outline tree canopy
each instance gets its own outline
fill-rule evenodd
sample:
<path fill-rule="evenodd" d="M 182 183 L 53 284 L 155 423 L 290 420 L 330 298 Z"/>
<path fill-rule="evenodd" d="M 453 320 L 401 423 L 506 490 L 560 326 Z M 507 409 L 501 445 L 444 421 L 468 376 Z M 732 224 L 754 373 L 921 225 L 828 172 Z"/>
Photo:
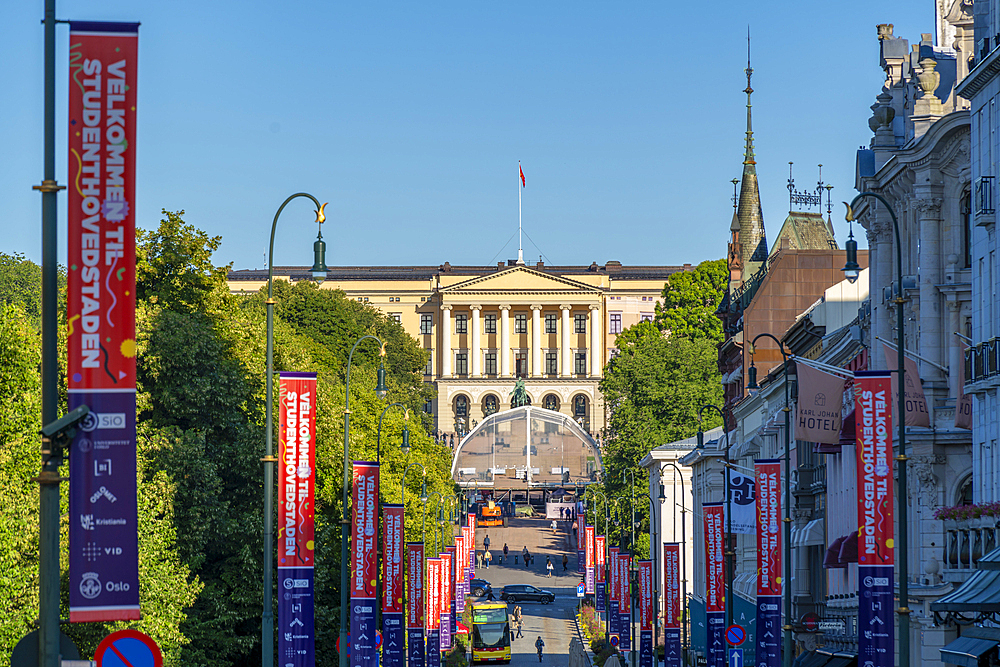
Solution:
<path fill-rule="evenodd" d="M 655 323 L 661 330 L 669 332 L 675 337 L 696 338 L 705 338 L 716 344 L 723 342 L 722 323 L 715 314 L 728 283 L 728 270 L 725 259 L 703 261 L 694 270 L 676 272 L 669 277 L 662 293 L 662 300 L 655 305 Z"/>

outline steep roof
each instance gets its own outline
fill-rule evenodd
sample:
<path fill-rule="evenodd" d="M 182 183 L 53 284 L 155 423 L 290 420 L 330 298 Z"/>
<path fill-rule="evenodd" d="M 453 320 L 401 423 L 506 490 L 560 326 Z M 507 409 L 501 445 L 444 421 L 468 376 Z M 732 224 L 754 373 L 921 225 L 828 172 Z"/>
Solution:
<path fill-rule="evenodd" d="M 788 248 L 800 250 L 812 250 L 835 249 L 839 247 L 831 229 L 827 222 L 820 213 L 792 211 L 786 218 L 776 238 L 770 254 L 773 255 L 779 248 L 783 247 L 783 240 L 788 239 Z"/>

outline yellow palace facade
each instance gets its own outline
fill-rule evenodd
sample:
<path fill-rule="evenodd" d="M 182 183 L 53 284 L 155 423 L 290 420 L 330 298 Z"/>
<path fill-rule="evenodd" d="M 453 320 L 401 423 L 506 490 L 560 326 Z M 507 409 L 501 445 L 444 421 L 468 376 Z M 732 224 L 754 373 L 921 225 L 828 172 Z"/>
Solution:
<path fill-rule="evenodd" d="M 434 385 L 438 396 L 430 407 L 440 432 L 463 434 L 486 416 L 510 407 L 510 395 L 518 378 L 523 379 L 532 404 L 569 415 L 595 436 L 606 426 L 606 412 L 598 388 L 604 366 L 614 353 L 617 333 L 640 320 L 653 318 L 655 305 L 670 274 L 692 266 L 624 266 L 617 262 L 586 266 L 529 266 L 512 261 L 494 266 L 429 266 L 331 267 L 321 288 L 343 290 L 348 297 L 376 307 L 394 319 L 430 353 L 423 380 Z M 267 270 L 242 270 L 229 273 L 230 290 L 235 293 L 256 291 L 266 286 Z M 312 280 L 308 267 L 274 267 L 275 279 Z"/>

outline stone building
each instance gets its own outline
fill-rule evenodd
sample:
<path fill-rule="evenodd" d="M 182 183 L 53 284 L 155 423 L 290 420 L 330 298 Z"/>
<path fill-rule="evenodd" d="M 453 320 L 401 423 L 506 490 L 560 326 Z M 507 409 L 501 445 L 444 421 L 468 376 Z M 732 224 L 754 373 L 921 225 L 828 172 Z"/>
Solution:
<path fill-rule="evenodd" d="M 654 318 L 655 305 L 670 274 L 692 266 L 624 266 L 619 262 L 574 266 L 523 265 L 513 260 L 493 266 L 450 266 L 331 267 L 321 288 L 343 290 L 347 297 L 373 305 L 395 320 L 430 353 L 423 379 L 437 388 L 437 398 L 427 409 L 434 413 L 436 428 L 445 433 L 465 434 L 488 415 L 510 407 L 510 394 L 517 379 L 523 379 L 532 405 L 552 409 L 571 417 L 595 436 L 605 427 L 606 415 L 598 387 L 606 363 L 615 349 L 616 335 L 638 321 Z M 267 270 L 240 270 L 229 273 L 230 290 L 250 293 L 266 286 Z M 276 280 L 312 280 L 308 267 L 274 267 Z"/>

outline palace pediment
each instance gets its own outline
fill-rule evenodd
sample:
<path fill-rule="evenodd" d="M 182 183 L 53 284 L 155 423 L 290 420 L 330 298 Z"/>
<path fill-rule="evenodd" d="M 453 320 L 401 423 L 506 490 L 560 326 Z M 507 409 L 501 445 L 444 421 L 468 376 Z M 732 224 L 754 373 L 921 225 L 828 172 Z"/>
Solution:
<path fill-rule="evenodd" d="M 522 294 L 581 294 L 600 295 L 603 290 L 588 284 L 520 266 L 505 269 L 496 273 L 478 277 L 441 289 L 441 294 L 449 296 L 503 294 L 517 293 Z"/>

